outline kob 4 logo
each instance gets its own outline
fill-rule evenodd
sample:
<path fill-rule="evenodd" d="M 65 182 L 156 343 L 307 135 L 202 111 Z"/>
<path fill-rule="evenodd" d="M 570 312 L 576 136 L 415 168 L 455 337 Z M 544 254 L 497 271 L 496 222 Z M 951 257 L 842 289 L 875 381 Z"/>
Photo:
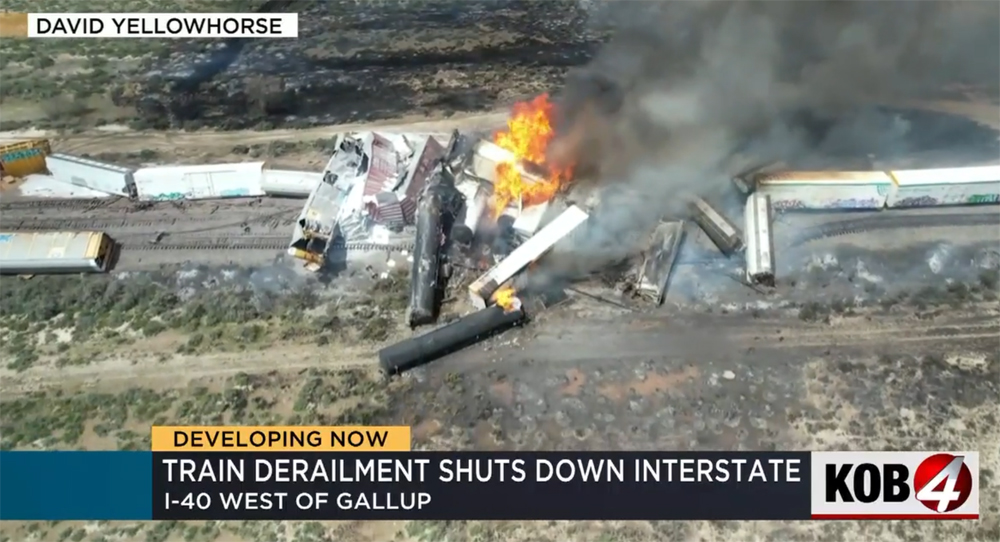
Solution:
<path fill-rule="evenodd" d="M 979 514 L 978 481 L 978 454 L 974 452 L 813 452 L 812 457 L 812 515 L 818 519 L 977 519 Z"/>
<path fill-rule="evenodd" d="M 913 483 L 916 491 L 916 499 L 933 511 L 940 513 L 952 512 L 967 502 L 972 493 L 973 487 L 973 478 L 970 468 L 966 465 L 964 456 L 942 453 L 931 456 L 919 464 L 914 475 Z"/>

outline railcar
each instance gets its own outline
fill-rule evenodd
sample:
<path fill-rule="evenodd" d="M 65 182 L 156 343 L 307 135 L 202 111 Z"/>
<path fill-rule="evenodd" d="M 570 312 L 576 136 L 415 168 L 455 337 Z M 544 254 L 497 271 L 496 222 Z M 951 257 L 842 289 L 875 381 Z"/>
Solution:
<path fill-rule="evenodd" d="M 0 274 L 7 275 L 87 273 L 103 273 L 109 270 L 116 244 L 110 236 L 102 232 L 30 232 L 0 233 Z"/>
<path fill-rule="evenodd" d="M 735 225 L 701 198 L 694 198 L 689 207 L 692 219 L 705 233 L 725 256 L 731 256 L 743 248 L 742 234 Z"/>
<path fill-rule="evenodd" d="M 751 283 L 775 287 L 775 262 L 772 231 L 771 226 L 771 204 L 769 196 L 757 192 L 748 196 L 745 213 L 746 248 L 745 252 L 746 262 L 746 278 Z"/>
<path fill-rule="evenodd" d="M 46 156 L 45 163 L 49 172 L 55 179 L 70 184 L 109 194 L 134 198 L 137 194 L 134 176 L 134 169 L 120 166 L 87 158 L 60 153 L 55 153 Z"/>
<path fill-rule="evenodd" d="M 887 203 L 888 207 L 895 208 L 958 205 L 989 204 L 1000 203 L 1000 165 L 968 167 L 889 171 L 895 185 Z"/>
<path fill-rule="evenodd" d="M 784 171 L 780 172 L 762 174 L 755 177 L 756 192 L 762 193 L 769 196 L 775 210 L 876 210 L 884 208 L 888 197 L 895 186 L 892 179 L 887 173 L 879 171 Z"/>

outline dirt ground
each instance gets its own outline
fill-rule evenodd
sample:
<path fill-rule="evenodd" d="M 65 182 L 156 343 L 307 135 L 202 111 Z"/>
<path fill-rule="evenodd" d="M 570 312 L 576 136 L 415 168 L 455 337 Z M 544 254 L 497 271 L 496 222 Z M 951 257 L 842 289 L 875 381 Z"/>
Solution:
<path fill-rule="evenodd" d="M 83 133 L 73 134 L 42 130 L 0 132 L 0 145 L 30 138 L 45 137 L 50 138 L 55 151 L 73 154 L 89 154 L 109 161 L 134 165 L 144 162 L 171 164 L 240 161 L 265 159 L 270 167 L 321 171 L 332 151 L 321 144 L 342 132 L 364 129 L 421 133 L 449 134 L 454 128 L 465 131 L 494 130 L 503 126 L 509 112 L 504 110 L 489 113 L 457 115 L 447 118 L 416 115 L 378 123 L 334 125 L 310 128 L 257 131 L 252 130 L 221 132 L 206 130 L 192 132 L 176 131 L 134 131 L 122 126 L 107 126 Z M 146 151 L 154 158 L 143 160 L 138 158 L 141 151 Z M 255 146 L 262 154 L 248 156 Z M 274 156 L 276 148 L 281 150 L 279 156 Z"/>
<path fill-rule="evenodd" d="M 533 325 L 458 354 L 392 384 L 384 391 L 389 407 L 381 421 L 412 425 L 417 449 L 665 449 L 688 450 L 739 449 L 980 449 L 984 470 L 996 472 L 998 457 L 988 452 L 1000 445 L 995 421 L 998 392 L 1000 309 L 995 303 L 974 304 L 924 320 L 905 312 L 863 311 L 825 323 L 807 323 L 781 311 L 754 317 L 744 314 L 682 314 L 610 315 L 581 301 L 542 316 Z M 343 349 L 280 346 L 238 355 L 173 356 L 154 360 L 156 353 L 173 352 L 176 337 L 131 346 L 144 357 L 126 353 L 80 367 L 35 366 L 22 373 L 2 372 L 5 397 L 56 387 L 72 393 L 113 392 L 138 386 L 156 389 L 225 388 L 234 374 L 262 374 L 261 389 L 285 389 L 311 368 L 370 367 L 377 345 Z M 696 540 L 790 539 L 795 540 L 989 540 L 999 530 L 995 479 L 983 480 L 984 519 L 978 522 L 785 523 L 691 522 L 480 524 L 502 540 Z M 351 540 L 387 540 L 398 531 L 416 534 L 394 539 L 432 540 L 468 538 L 477 522 L 453 525 L 351 522 L 326 525 L 330 532 Z M 279 417 L 291 412 L 289 403 L 270 403 L 268 412 Z M 89 446 L 100 449 L 110 443 L 90 436 Z M 216 540 L 255 540 L 234 533 Z M 4 524 L 5 533 L 19 533 L 15 524 Z"/>

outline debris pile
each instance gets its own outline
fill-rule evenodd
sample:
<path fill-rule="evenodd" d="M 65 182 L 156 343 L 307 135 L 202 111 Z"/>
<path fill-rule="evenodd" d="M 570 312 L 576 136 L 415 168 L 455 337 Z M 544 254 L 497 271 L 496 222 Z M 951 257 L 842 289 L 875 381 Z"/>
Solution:
<path fill-rule="evenodd" d="M 424 363 L 527 320 L 530 313 L 553 304 L 570 292 L 632 311 L 635 300 L 658 306 L 665 302 L 675 266 L 696 225 L 726 261 L 741 255 L 744 268 L 731 276 L 756 291 L 775 286 L 775 248 L 772 232 L 773 210 L 814 209 L 867 209 L 1000 201 L 1000 166 L 885 172 L 786 171 L 783 163 L 768 163 L 732 177 L 744 207 L 742 229 L 732 209 L 695 194 L 678 194 L 675 209 L 685 209 L 677 216 L 663 216 L 647 231 L 633 231 L 605 240 L 620 261 L 611 261 L 603 246 L 586 248 L 598 254 L 597 265 L 574 265 L 577 276 L 541 261 L 558 246 L 577 258 L 576 243 L 591 241 L 590 232 L 602 233 L 601 211 L 625 204 L 612 204 L 612 187 L 573 182 L 587 175 L 574 164 L 555 164 L 546 156 L 555 136 L 552 104 L 545 94 L 515 106 L 505 128 L 486 136 L 471 133 L 421 134 L 370 131 L 339 134 L 333 144 L 334 151 L 321 173 L 266 169 L 264 162 L 192 166 L 126 168 L 69 155 L 47 155 L 52 176 L 70 183 L 141 200 L 260 196 L 264 194 L 307 195 L 287 251 L 312 271 L 334 268 L 333 263 L 346 263 L 354 254 L 388 256 L 387 267 L 399 266 L 398 256 L 410 264 L 410 291 L 407 321 L 412 329 L 437 323 L 443 299 L 467 300 L 474 311 L 443 328 L 380 351 L 381 364 L 391 374 Z M 589 277 L 599 277 L 627 298 L 619 301 L 582 291 L 569 283 L 581 279 L 579 269 L 597 269 Z M 11 150 L 39 154 L 36 143 Z M 20 154 L 9 154 L 2 164 L 15 164 Z"/>
<path fill-rule="evenodd" d="M 568 242 L 600 205 L 600 197 L 578 198 L 572 203 L 573 166 L 555 168 L 546 162 L 546 150 L 554 135 L 550 122 L 552 107 L 545 95 L 516 106 L 506 128 L 487 138 L 454 132 L 444 152 L 423 154 L 417 169 L 428 174 L 417 181 L 421 187 L 415 206 L 416 239 L 412 261 L 409 324 L 411 329 L 435 323 L 438 317 L 440 300 L 448 296 L 445 291 L 465 287 L 473 312 L 441 328 L 388 347 L 378 353 L 383 371 L 392 375 L 429 362 L 528 320 L 525 307 L 535 310 L 552 304 L 551 295 L 526 278 L 535 264 L 564 239 Z M 689 197 L 688 216 L 662 221 L 649 232 L 637 232 L 636 249 L 620 266 L 606 265 L 605 274 L 613 274 L 621 292 L 658 306 L 664 303 L 674 267 L 684 242 L 688 219 L 699 226 L 727 258 L 748 250 L 746 283 L 773 285 L 773 256 L 770 241 L 770 201 L 751 193 L 745 234 L 716 207 L 701 198 Z M 379 202 L 378 194 L 393 193 L 402 201 L 413 201 L 413 192 L 399 192 L 406 182 L 392 181 L 372 184 L 367 201 Z M 565 299 L 565 290 L 628 309 L 627 304 L 579 291 L 566 283 L 557 288 Z M 390 227 L 378 213 L 367 213 L 371 227 Z M 364 160 L 360 158 L 346 162 L 352 169 Z M 406 214 L 394 224 L 410 224 Z M 342 225 L 336 228 L 343 236 L 347 230 Z M 352 188 L 343 200 L 350 202 Z M 348 216 L 341 210 L 338 221 Z"/>
<path fill-rule="evenodd" d="M 305 261 L 314 269 L 322 268 L 331 249 L 384 245 L 388 249 L 412 239 L 412 232 L 404 232 L 416 223 L 419 199 L 430 178 L 434 175 L 443 156 L 444 148 L 434 135 L 391 134 L 378 132 L 340 134 L 335 145 L 336 149 L 323 171 L 321 180 L 313 189 L 295 226 L 289 252 L 293 256 Z"/>

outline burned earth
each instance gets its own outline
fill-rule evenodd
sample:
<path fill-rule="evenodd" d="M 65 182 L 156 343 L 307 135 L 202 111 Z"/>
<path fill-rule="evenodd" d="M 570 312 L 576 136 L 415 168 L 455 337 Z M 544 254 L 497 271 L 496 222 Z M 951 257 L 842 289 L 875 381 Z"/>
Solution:
<path fill-rule="evenodd" d="M 397 416 L 414 427 L 415 446 L 435 449 L 718 450 L 964 448 L 986 450 L 996 449 L 995 413 L 1000 358 L 996 355 L 998 325 L 995 302 L 923 321 L 877 308 L 835 318 L 834 324 L 810 324 L 772 312 L 754 316 L 746 314 L 672 315 L 668 319 L 622 316 L 598 322 L 571 322 L 553 314 L 543 326 L 500 338 L 494 347 L 415 371 L 406 394 L 394 394 Z M 631 524 L 632 534 L 619 540 L 749 539 L 751 534 L 765 540 L 907 540 L 919 538 L 986 540 L 997 534 L 997 503 L 992 496 L 978 525 L 901 522 L 811 525 L 743 524 L 736 522 Z M 996 462 L 992 460 L 982 486 L 996 488 Z M 448 532 L 462 533 L 471 526 L 451 525 Z M 595 528 L 624 529 L 622 525 Z"/>
<path fill-rule="evenodd" d="M 586 12 L 576 1 L 528 2 L 496 2 L 479 0 L 470 2 L 408 2 L 376 4 L 348 1 L 318 2 L 265 2 L 258 11 L 294 11 L 299 13 L 299 38 L 294 40 L 234 40 L 210 48 L 202 44 L 189 44 L 152 65 L 149 71 L 112 89 L 112 98 L 118 106 L 135 106 L 145 127 L 208 125 L 225 129 L 239 129 L 266 123 L 270 126 L 366 121 L 421 113 L 436 114 L 484 110 L 553 88 L 560 83 L 567 68 L 585 63 L 608 34 L 587 24 Z"/>

